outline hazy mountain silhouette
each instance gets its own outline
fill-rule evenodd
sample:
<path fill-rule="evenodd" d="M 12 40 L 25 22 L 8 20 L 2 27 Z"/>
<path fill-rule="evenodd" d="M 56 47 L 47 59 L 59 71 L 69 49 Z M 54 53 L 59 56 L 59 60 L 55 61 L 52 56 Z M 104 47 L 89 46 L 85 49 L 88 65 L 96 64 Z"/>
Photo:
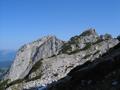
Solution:
<path fill-rule="evenodd" d="M 0 50 L 0 68 L 4 68 L 9 67 L 14 59 L 16 52 L 15 50 Z"/>

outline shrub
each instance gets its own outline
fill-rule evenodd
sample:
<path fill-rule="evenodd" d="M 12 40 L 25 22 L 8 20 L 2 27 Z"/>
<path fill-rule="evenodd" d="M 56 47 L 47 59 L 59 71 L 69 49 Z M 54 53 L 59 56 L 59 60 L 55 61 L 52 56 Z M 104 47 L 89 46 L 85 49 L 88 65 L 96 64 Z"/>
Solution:
<path fill-rule="evenodd" d="M 93 45 L 97 44 L 103 41 L 103 39 L 98 39 L 97 41 L 93 43 Z"/>
<path fill-rule="evenodd" d="M 104 35 L 105 39 L 111 39 L 113 37 L 109 34 L 106 34 Z"/>
<path fill-rule="evenodd" d="M 88 30 L 84 32 L 79 36 L 86 36 L 87 34 L 87 36 L 91 35 L 92 31 L 93 30 Z M 95 31 L 95 30 L 94 29 L 94 31 Z"/>
<path fill-rule="evenodd" d="M 20 83 L 24 81 L 24 79 L 20 79 L 16 80 L 12 82 L 7 84 L 7 87 L 9 87 L 16 84 Z"/>
<path fill-rule="evenodd" d="M 90 48 L 91 47 L 91 43 L 86 43 L 86 46 L 82 49 L 80 50 L 86 50 Z"/>
<path fill-rule="evenodd" d="M 7 90 L 4 88 L 6 88 L 8 81 L 9 80 L 4 80 L 6 81 L 0 81 L 0 90 Z"/>
<path fill-rule="evenodd" d="M 69 43 L 65 43 L 62 47 L 61 53 L 62 52 L 63 53 L 67 53 L 71 51 L 72 49 L 71 45 Z"/>
<path fill-rule="evenodd" d="M 67 54 L 69 54 L 69 55 L 77 53 L 81 50 L 79 49 L 77 49 L 73 51 Z"/>
<path fill-rule="evenodd" d="M 32 68 L 28 74 L 24 79 L 26 82 L 34 80 L 41 78 L 42 74 L 42 71 L 40 69 L 39 74 L 39 75 L 35 77 L 31 78 L 29 78 L 29 75 L 34 72 L 40 68 L 41 68 L 42 64 L 42 60 L 44 59 L 42 59 L 37 62 L 35 64 Z"/>

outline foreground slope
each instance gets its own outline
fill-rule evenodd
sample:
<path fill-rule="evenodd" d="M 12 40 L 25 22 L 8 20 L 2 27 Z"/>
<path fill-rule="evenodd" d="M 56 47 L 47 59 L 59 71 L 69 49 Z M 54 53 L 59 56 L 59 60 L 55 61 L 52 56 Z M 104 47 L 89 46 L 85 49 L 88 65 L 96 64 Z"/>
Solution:
<path fill-rule="evenodd" d="M 48 88 L 48 90 L 119 90 L 120 88 L 120 43 L 118 44 L 114 47 L 112 48 L 104 54 L 98 58 L 97 58 L 93 61 L 88 61 L 82 65 L 79 65 L 70 71 L 67 75 L 67 76 L 54 83 L 49 85 Z"/>

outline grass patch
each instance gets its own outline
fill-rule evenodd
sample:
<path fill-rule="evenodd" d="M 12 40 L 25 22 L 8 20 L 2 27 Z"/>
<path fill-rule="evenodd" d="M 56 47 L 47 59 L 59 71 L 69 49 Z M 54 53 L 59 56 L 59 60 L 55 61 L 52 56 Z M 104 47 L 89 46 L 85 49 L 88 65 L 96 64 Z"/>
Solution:
<path fill-rule="evenodd" d="M 89 30 L 88 30 L 84 32 L 79 36 L 87 36 L 91 35 L 91 31 Z"/>
<path fill-rule="evenodd" d="M 68 55 L 74 54 L 80 52 L 80 49 L 77 49 L 73 51 L 67 54 L 70 54 Z"/>
<path fill-rule="evenodd" d="M 80 41 L 80 36 L 75 36 L 71 38 L 69 42 L 71 44 L 78 44 Z"/>
<path fill-rule="evenodd" d="M 40 79 L 42 75 L 42 71 L 40 69 L 39 74 L 39 75 L 35 77 L 31 78 L 29 78 L 29 75 L 34 72 L 40 68 L 41 68 L 42 64 L 42 60 L 44 59 L 42 59 L 37 62 L 36 63 L 32 68 L 29 73 L 24 79 L 26 82 L 38 79 Z"/>
<path fill-rule="evenodd" d="M 24 80 L 25 79 L 20 79 L 16 80 L 12 82 L 7 84 L 7 87 L 9 87 L 16 84 L 22 83 Z"/>
<path fill-rule="evenodd" d="M 72 51 L 72 49 L 71 44 L 67 43 L 65 43 L 62 47 L 61 53 L 68 53 Z"/>
<path fill-rule="evenodd" d="M 90 43 L 86 43 L 86 46 L 84 48 L 80 49 L 79 50 L 79 46 L 78 48 L 76 43 L 75 46 L 76 44 L 76 48 L 73 52 L 72 49 L 71 44 L 68 44 L 67 42 L 67 44 L 63 46 L 61 52 L 64 53 L 69 54 L 69 55 L 77 53 L 81 51 L 86 50 L 90 48 L 92 44 Z"/>
<path fill-rule="evenodd" d="M 41 72 L 43 71 L 40 71 L 40 74 L 38 76 L 31 78 L 29 78 L 29 75 L 34 72 L 41 67 L 42 63 L 42 60 L 44 59 L 42 59 L 37 62 L 36 63 L 32 68 L 29 73 L 25 78 L 16 80 L 8 84 L 7 83 L 7 87 L 9 87 L 13 85 L 21 83 L 25 81 L 26 82 L 38 79 L 40 79 L 42 75 Z M 1 88 L 0 90 L 2 90 Z M 0 85 L 1 85 L 1 84 L 0 83 Z M 4 89 L 3 88 L 3 90 L 4 90 Z"/>
<path fill-rule="evenodd" d="M 93 43 L 93 45 L 97 44 L 105 40 L 99 39 L 97 41 Z"/>
<path fill-rule="evenodd" d="M 81 51 L 86 50 L 90 48 L 92 44 L 90 43 L 86 43 L 86 46 L 82 49 L 81 50 Z"/>
<path fill-rule="evenodd" d="M 37 76 L 29 79 L 26 79 L 25 82 L 33 81 L 41 78 L 42 74 L 40 73 L 41 74 Z"/>
<path fill-rule="evenodd" d="M 35 64 L 30 71 L 30 73 L 34 72 L 41 67 L 42 63 L 42 60 L 44 59 L 42 59 L 37 62 Z"/>

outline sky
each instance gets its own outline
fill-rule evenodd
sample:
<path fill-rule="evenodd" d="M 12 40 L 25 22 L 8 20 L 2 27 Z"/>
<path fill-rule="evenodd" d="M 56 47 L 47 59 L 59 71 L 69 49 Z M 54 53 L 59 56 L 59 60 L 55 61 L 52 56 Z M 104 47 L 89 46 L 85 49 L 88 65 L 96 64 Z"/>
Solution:
<path fill-rule="evenodd" d="M 0 49 L 17 49 L 24 44 L 28 43 L 47 35 L 54 35 L 63 40 L 68 40 L 71 36 L 78 35 L 85 30 L 89 28 L 95 28 L 96 30 L 99 34 L 103 34 L 107 33 L 111 34 L 115 37 L 120 34 L 120 0 L 0 0 Z"/>

